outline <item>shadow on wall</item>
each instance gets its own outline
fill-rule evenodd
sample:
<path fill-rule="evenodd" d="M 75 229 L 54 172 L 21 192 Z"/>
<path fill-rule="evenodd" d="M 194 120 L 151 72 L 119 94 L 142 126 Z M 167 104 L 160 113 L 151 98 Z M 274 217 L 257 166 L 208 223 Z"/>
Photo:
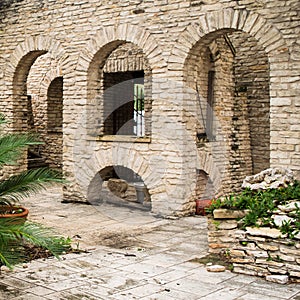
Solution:
<path fill-rule="evenodd" d="M 90 182 L 88 190 L 88 202 L 97 206 L 104 204 L 129 207 L 134 209 L 151 210 L 151 198 L 147 187 L 139 175 L 130 169 L 122 166 L 108 166 L 99 171 Z"/>

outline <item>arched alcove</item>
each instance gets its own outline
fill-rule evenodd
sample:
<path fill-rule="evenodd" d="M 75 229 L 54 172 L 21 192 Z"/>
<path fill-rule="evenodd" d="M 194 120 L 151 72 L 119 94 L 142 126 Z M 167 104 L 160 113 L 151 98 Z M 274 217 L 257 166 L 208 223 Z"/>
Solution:
<path fill-rule="evenodd" d="M 270 124 L 269 115 L 270 111 L 269 74 L 268 58 L 264 50 L 252 36 L 239 30 L 225 29 L 212 32 L 201 38 L 190 51 L 184 66 L 184 80 L 189 89 L 190 93 L 186 98 L 185 106 L 189 108 L 196 117 L 196 132 L 198 148 L 201 153 L 207 152 L 214 157 L 215 167 L 222 169 L 222 185 L 217 189 L 222 190 L 224 194 L 240 189 L 241 183 L 244 177 L 270 167 Z"/>
<path fill-rule="evenodd" d="M 139 175 L 132 170 L 126 167 L 117 165 L 113 166 L 108 166 L 97 172 L 91 181 L 88 188 L 88 200 L 92 205 L 110 204 L 120 206 L 126 206 L 138 209 L 149 210 L 151 209 L 151 200 L 147 186 Z"/>
<path fill-rule="evenodd" d="M 132 43 L 123 41 L 114 41 L 105 46 L 95 55 L 88 71 L 88 113 L 87 118 L 89 135 L 97 135 L 101 136 L 122 135 L 141 137 L 149 137 L 151 134 L 151 70 L 148 62 L 142 50 L 136 45 Z"/>

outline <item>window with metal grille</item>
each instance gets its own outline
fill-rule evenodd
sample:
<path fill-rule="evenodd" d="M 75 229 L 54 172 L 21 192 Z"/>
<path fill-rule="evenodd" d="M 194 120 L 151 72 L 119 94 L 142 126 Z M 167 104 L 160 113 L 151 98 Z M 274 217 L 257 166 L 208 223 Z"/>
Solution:
<path fill-rule="evenodd" d="M 144 109 L 144 71 L 129 71 L 127 72 L 120 72 L 104 73 L 104 115 L 105 119 L 104 124 L 104 134 L 111 135 L 125 135 L 144 136 L 145 132 Z"/>

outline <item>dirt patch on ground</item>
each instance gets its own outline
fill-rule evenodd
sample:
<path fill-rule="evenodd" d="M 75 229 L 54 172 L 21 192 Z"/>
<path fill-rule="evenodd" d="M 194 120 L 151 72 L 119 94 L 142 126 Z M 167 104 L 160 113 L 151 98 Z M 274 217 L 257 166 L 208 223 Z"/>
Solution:
<path fill-rule="evenodd" d="M 224 253 L 214 254 L 212 253 L 200 258 L 195 258 L 189 261 L 204 265 L 211 264 L 216 265 L 220 265 L 224 266 L 227 270 L 232 270 L 232 264 L 230 261 L 228 256 Z"/>
<path fill-rule="evenodd" d="M 99 233 L 93 233 L 90 238 L 94 241 L 94 243 L 118 249 L 133 248 L 133 247 L 142 248 L 152 248 L 153 246 L 152 244 L 143 240 L 139 239 L 139 235 L 153 231 L 159 228 L 144 229 L 136 228 L 129 231 L 120 230 L 112 231 L 106 231 Z"/>

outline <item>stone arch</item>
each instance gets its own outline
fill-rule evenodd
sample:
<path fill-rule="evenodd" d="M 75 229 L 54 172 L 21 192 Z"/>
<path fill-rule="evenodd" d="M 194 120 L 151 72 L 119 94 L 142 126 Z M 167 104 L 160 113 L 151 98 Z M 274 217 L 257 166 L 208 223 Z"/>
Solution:
<path fill-rule="evenodd" d="M 9 62 L 5 71 L 5 75 L 9 84 L 8 89 L 11 90 L 10 101 L 7 102 L 12 104 L 11 105 L 14 123 L 13 127 L 19 130 L 23 130 L 27 128 L 27 121 L 23 113 L 27 110 L 27 78 L 31 67 L 37 58 L 49 52 L 53 58 L 57 61 L 63 60 L 64 54 L 65 52 L 58 41 L 56 41 L 49 37 L 45 36 L 32 36 L 28 37 L 14 49 L 9 59 Z"/>
<path fill-rule="evenodd" d="M 113 144 L 117 146 L 112 146 L 107 149 L 99 151 L 95 150 L 96 146 L 87 145 L 81 149 L 82 152 L 91 155 L 89 160 L 85 160 L 81 159 L 80 150 L 75 149 L 76 153 L 77 153 L 75 163 L 77 178 L 81 183 L 83 191 L 84 190 L 96 173 L 105 168 L 111 166 L 121 166 L 130 169 L 140 176 L 144 183 L 146 184 L 150 191 L 156 189 L 160 184 L 160 179 L 153 175 L 153 171 L 150 167 L 147 160 L 134 146 L 128 147 L 128 149 L 126 145 L 117 144 Z"/>
<path fill-rule="evenodd" d="M 99 54 L 100 50 L 105 53 L 102 54 L 104 57 L 119 45 L 126 42 L 130 42 L 136 45 L 143 50 L 144 53 L 149 62 L 151 70 L 154 70 L 166 65 L 166 63 L 161 55 L 162 52 L 157 41 L 150 35 L 150 33 L 142 29 L 138 26 L 129 24 L 123 24 L 116 28 L 112 26 L 102 27 L 90 41 L 89 41 L 79 57 L 77 65 L 77 72 L 87 76 L 88 72 L 96 72 L 93 68 L 93 64 L 101 59 L 101 54 Z"/>
<path fill-rule="evenodd" d="M 107 166 L 98 171 L 89 183 L 87 194 L 87 199 L 92 205 L 104 203 L 109 203 L 119 205 L 126 205 L 137 208 L 151 209 L 151 197 L 147 186 L 140 176 L 132 170 L 130 168 L 118 165 L 110 165 L 112 166 Z M 138 206 L 135 204 L 141 204 Z"/>
<path fill-rule="evenodd" d="M 243 9 L 238 10 L 230 8 L 227 8 L 222 10 L 212 12 L 208 12 L 204 15 L 200 16 L 197 23 L 189 25 L 183 33 L 179 36 L 178 41 L 172 48 L 168 64 L 175 65 L 183 65 L 191 48 L 202 39 L 201 38 L 216 31 L 225 30 L 223 31 L 234 30 L 243 31 L 254 37 L 257 41 L 265 50 L 268 55 L 269 61 L 282 60 L 282 56 L 278 59 L 278 54 L 286 56 L 285 62 L 287 61 L 290 54 L 287 50 L 288 48 L 279 30 L 275 26 L 270 24 L 263 17 L 256 13 Z"/>
<path fill-rule="evenodd" d="M 156 40 L 146 31 L 137 26 L 129 24 L 124 24 L 117 27 L 110 26 L 102 27 L 96 34 L 87 44 L 87 45 L 81 53 L 79 57 L 76 69 L 78 82 L 82 83 L 82 97 L 86 98 L 87 110 L 87 122 L 86 124 L 89 135 L 98 135 L 93 130 L 93 125 L 103 121 L 94 118 L 98 115 L 102 115 L 102 109 L 98 103 L 101 99 L 98 99 L 99 90 L 101 86 L 99 73 L 99 69 L 104 66 L 106 60 L 112 51 L 121 45 L 127 43 L 131 43 L 142 50 L 145 58 L 148 62 L 152 75 L 158 70 L 167 65 L 164 59 L 161 55 L 162 52 Z M 151 80 L 153 80 L 153 76 L 151 76 Z M 98 110 L 98 114 L 94 113 Z M 146 123 L 152 123 L 146 121 Z"/>
<path fill-rule="evenodd" d="M 16 72 L 17 67 L 24 64 L 23 58 L 30 53 L 32 53 L 30 56 L 32 60 L 31 65 L 37 57 L 48 52 L 56 61 L 60 61 L 64 60 L 65 51 L 58 41 L 55 40 L 48 36 L 38 35 L 40 36 L 32 36 L 26 37 L 22 43 L 18 44 L 10 56 L 5 72 L 5 76 L 8 81 L 12 83 Z M 36 57 L 33 53 L 38 54 Z"/>
<path fill-rule="evenodd" d="M 46 111 L 47 113 L 47 95 L 48 89 L 52 81 L 57 77 L 61 77 L 63 73 L 62 68 L 57 62 L 52 60 L 51 56 L 48 53 L 44 55 L 37 58 L 30 71 L 28 76 L 27 85 L 28 94 L 32 96 L 32 104 L 34 113 L 35 113 L 34 117 L 35 121 L 35 126 L 39 133 L 47 133 L 47 126 L 46 122 L 47 118 Z"/>
<path fill-rule="evenodd" d="M 210 45 L 217 37 L 228 33 L 239 32 L 244 32 L 254 39 L 261 48 L 264 53 L 268 67 L 266 71 L 268 75 L 268 89 L 272 90 L 272 84 L 269 79 L 272 75 L 272 71 L 277 69 L 282 59 L 284 64 L 288 61 L 289 52 L 285 50 L 285 43 L 279 31 L 260 16 L 254 13 L 243 10 L 226 9 L 216 12 L 211 12 L 199 17 L 199 22 L 191 25 L 183 32 L 179 38 L 179 42 L 173 46 L 169 60 L 170 69 L 182 70 L 184 78 L 186 73 L 192 71 L 185 68 L 187 61 L 192 50 L 198 46 L 203 47 Z M 248 131 L 244 128 L 251 126 L 247 122 L 247 98 L 241 90 L 238 96 L 232 96 L 234 100 L 233 105 L 229 110 L 238 109 L 238 106 L 242 106 L 245 111 L 241 117 L 245 120 L 242 126 L 244 131 Z M 232 166 L 240 163 L 238 155 L 235 154 L 233 160 L 231 153 L 237 147 L 234 135 L 232 144 L 226 147 L 228 165 L 228 169 Z M 240 177 L 231 175 L 237 190 L 240 183 L 240 178 L 247 175 L 254 168 L 251 161 L 243 162 L 244 167 L 240 169 Z M 241 148 L 250 150 L 249 137 L 246 135 Z M 186 95 L 184 101 L 189 101 L 189 103 L 182 103 L 190 108 L 194 106 L 190 103 L 196 98 Z M 226 129 L 223 124 L 220 128 L 228 135 L 230 126 Z M 270 143 L 270 119 L 268 124 L 268 143 Z M 270 107 L 271 97 L 270 99 L 271 91 L 268 95 L 268 106 Z M 218 53 L 216 44 L 212 46 L 216 48 L 214 53 Z M 197 115 L 197 111 L 192 111 L 192 115 Z M 270 151 L 270 146 L 267 145 L 266 151 Z M 178 70 L 174 76 L 178 79 Z M 238 123 L 232 120 L 232 124 Z M 267 163 L 270 164 L 270 156 Z M 268 120 L 270 113 L 270 108 L 268 114 Z M 236 98 L 239 97 L 240 103 Z M 172 71 L 169 76 L 172 77 Z M 190 86 L 190 90 L 194 89 Z"/>
<path fill-rule="evenodd" d="M 87 199 L 91 188 L 91 184 L 96 186 L 99 185 L 99 177 L 95 179 L 96 181 L 92 182 L 95 176 L 98 172 L 106 167 L 113 166 L 121 166 L 130 169 L 140 176 L 142 181 L 144 182 L 151 196 L 152 210 L 156 212 L 160 211 L 160 207 L 162 200 L 167 198 L 166 189 L 164 185 L 163 177 L 149 161 L 147 158 L 147 151 L 145 152 L 143 144 L 142 144 L 140 149 L 139 145 L 134 142 L 131 145 L 127 143 L 104 143 L 103 147 L 99 147 L 99 142 L 95 141 L 85 141 L 81 139 L 76 142 L 75 143 L 73 151 L 74 155 L 74 170 L 75 180 L 77 183 L 82 195 Z"/>

